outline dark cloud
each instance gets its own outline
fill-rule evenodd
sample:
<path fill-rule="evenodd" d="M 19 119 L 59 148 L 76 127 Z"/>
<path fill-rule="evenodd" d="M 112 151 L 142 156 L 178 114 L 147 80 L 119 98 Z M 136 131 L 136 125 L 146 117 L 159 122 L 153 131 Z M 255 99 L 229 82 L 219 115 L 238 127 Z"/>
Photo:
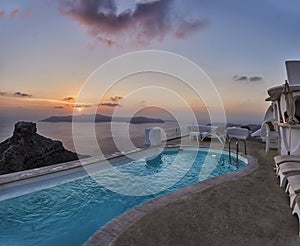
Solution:
<path fill-rule="evenodd" d="M 0 96 L 15 97 L 21 97 L 25 98 L 28 97 L 32 97 L 32 95 L 26 93 L 18 92 L 12 93 L 0 91 Z"/>
<path fill-rule="evenodd" d="M 52 108 L 59 109 L 64 109 L 64 107 L 62 106 L 55 106 Z"/>
<path fill-rule="evenodd" d="M 76 99 L 72 97 L 66 97 L 62 100 L 65 101 L 74 101 Z"/>
<path fill-rule="evenodd" d="M 121 106 L 120 104 L 116 103 L 102 103 L 98 105 L 101 106 L 112 107 L 116 107 Z"/>
<path fill-rule="evenodd" d="M 251 76 L 253 77 L 249 77 L 249 81 L 258 81 L 263 80 L 263 77 L 257 76 Z"/>
<path fill-rule="evenodd" d="M 263 80 L 263 77 L 259 76 L 253 76 L 239 75 L 235 75 L 233 78 L 233 80 L 238 81 L 247 81 L 254 82 L 258 81 Z"/>
<path fill-rule="evenodd" d="M 32 97 L 32 95 L 25 93 L 17 92 L 13 94 L 14 96 L 19 97 Z"/>
<path fill-rule="evenodd" d="M 123 99 L 123 97 L 119 96 L 113 96 L 115 97 L 110 97 L 110 99 L 114 102 L 118 102 L 118 101 Z"/>
<path fill-rule="evenodd" d="M 185 21 L 187 20 L 181 22 L 177 27 L 174 33 L 175 37 L 179 38 L 180 39 L 184 39 L 195 32 L 196 32 L 201 28 L 205 28 L 209 23 L 206 21 L 195 20 L 193 21 Z"/>
<path fill-rule="evenodd" d="M 233 77 L 233 80 L 238 81 L 247 81 L 248 79 L 248 77 L 243 75 L 244 76 L 236 75 Z"/>
<path fill-rule="evenodd" d="M 97 106 L 100 107 L 98 106 L 114 107 L 121 107 L 121 104 L 118 102 L 124 98 L 120 96 L 112 96 L 114 97 L 110 97 L 110 101 L 112 102 L 107 102 L 98 104 Z"/>
<path fill-rule="evenodd" d="M 172 4 L 174 0 L 162 0 L 137 2 L 134 9 L 128 9 L 118 14 L 115 0 L 80 0 L 76 1 L 64 0 L 61 4 L 60 10 L 61 14 L 71 18 L 87 29 L 87 33 L 98 41 L 109 46 L 115 46 L 130 43 L 146 45 L 154 40 L 163 40 L 165 36 L 172 35 L 178 38 L 184 38 L 198 31 L 207 25 L 207 21 L 191 20 L 179 17 L 179 15 L 173 13 Z"/>
<path fill-rule="evenodd" d="M 93 105 L 74 105 L 71 107 L 76 108 L 88 108 L 92 106 Z"/>

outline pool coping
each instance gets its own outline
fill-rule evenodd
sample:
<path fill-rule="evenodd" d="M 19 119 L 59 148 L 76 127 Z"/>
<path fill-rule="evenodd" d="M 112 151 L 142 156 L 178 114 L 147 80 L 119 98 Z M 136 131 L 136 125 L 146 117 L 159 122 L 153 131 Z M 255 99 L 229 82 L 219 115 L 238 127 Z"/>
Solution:
<path fill-rule="evenodd" d="M 99 156 L 89 157 L 72 161 L 60 163 L 42 167 L 16 172 L 0 175 L 0 186 L 11 183 L 30 179 L 39 177 L 47 175 L 70 170 L 78 168 L 84 168 L 96 163 L 100 163 L 106 161 L 113 161 L 121 159 L 130 157 L 132 155 L 142 153 L 148 150 L 154 150 L 161 147 L 159 146 L 150 146 L 152 147 L 140 148 L 124 153 L 114 154 L 107 156 Z"/>
<path fill-rule="evenodd" d="M 153 210 L 166 205 L 170 203 L 183 198 L 194 193 L 202 191 L 214 186 L 230 180 L 235 180 L 250 174 L 255 171 L 258 167 L 258 161 L 253 157 L 248 155 L 238 154 L 243 158 L 247 159 L 248 163 L 246 167 L 236 171 L 211 178 L 192 184 L 188 186 L 164 195 L 160 197 L 154 199 L 135 207 L 109 222 L 103 227 L 92 235 L 84 244 L 85 246 L 104 245 L 111 245 L 118 236 L 133 224 L 138 221 L 148 213 Z M 228 149 L 224 147 L 223 151 L 228 151 Z"/>
<path fill-rule="evenodd" d="M 57 164 L 33 169 L 1 175 L 0 176 L 0 201 L 33 192 L 32 191 L 32 185 L 35 184 L 33 191 L 37 191 L 40 190 L 88 176 L 95 172 L 120 165 L 121 165 L 128 161 L 151 157 L 157 155 L 162 151 L 170 148 L 174 149 L 175 148 L 179 149 L 179 146 L 169 145 L 162 146 L 151 146 L 143 148 L 139 148 L 125 153 L 115 154 L 108 156 L 98 156 L 67 162 Z"/>
<path fill-rule="evenodd" d="M 72 161 L 60 163 L 42 167 L 16 172 L 0 175 L 0 186 L 22 181 L 28 180 L 48 175 L 76 169 L 81 168 L 87 168 L 88 171 L 88 166 L 99 163 L 101 166 L 101 162 L 109 161 L 113 161 L 118 162 L 116 161 L 121 160 L 124 158 L 132 158 L 136 155 L 144 153 L 147 151 L 154 151 L 160 149 L 176 148 L 180 148 L 181 146 L 169 145 L 162 146 L 158 145 L 159 146 L 150 146 L 142 148 L 138 148 L 134 150 L 118 154 L 114 154 L 106 156 L 97 156 L 89 157 Z M 192 146 L 183 146 L 184 147 L 194 147 Z"/>

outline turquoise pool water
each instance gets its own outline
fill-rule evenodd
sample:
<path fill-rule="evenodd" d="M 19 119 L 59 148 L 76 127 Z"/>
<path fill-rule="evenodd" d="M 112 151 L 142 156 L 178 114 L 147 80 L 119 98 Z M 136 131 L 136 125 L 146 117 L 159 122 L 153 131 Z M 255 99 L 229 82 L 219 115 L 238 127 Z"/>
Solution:
<path fill-rule="evenodd" d="M 142 196 L 127 196 L 113 192 L 101 186 L 90 177 L 86 177 L 67 183 L 25 195 L 6 200 L 0 202 L 0 245 L 81 245 L 95 232 L 111 220 L 132 208 L 151 199 L 181 188 L 193 183 L 198 182 L 202 178 L 200 174 L 203 167 L 203 163 L 208 153 L 204 150 L 198 150 L 192 166 L 183 178 L 171 187 L 154 195 Z M 178 153 L 187 160 L 191 154 L 196 154 L 192 150 L 176 151 L 168 151 L 163 152 L 157 157 L 151 160 L 145 161 L 146 160 L 135 161 L 117 167 L 120 171 L 136 175 L 151 175 L 160 172 L 172 164 Z M 219 160 L 207 178 L 238 170 L 246 166 L 246 163 L 242 161 L 235 161 L 229 162 L 227 154 L 213 153 L 209 154 Z"/>

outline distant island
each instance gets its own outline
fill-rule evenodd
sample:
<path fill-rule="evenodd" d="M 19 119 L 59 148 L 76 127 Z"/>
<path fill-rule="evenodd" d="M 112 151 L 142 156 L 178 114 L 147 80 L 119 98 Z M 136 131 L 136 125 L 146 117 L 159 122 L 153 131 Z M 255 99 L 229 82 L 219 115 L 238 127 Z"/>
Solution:
<path fill-rule="evenodd" d="M 165 123 L 165 121 L 161 119 L 157 118 L 142 117 L 140 116 L 130 118 L 128 117 L 112 117 L 99 114 L 94 115 L 86 114 L 81 114 L 83 115 L 71 116 L 72 115 L 66 116 L 52 116 L 48 118 L 41 120 L 41 122 L 126 122 L 134 124 L 155 123 Z"/>

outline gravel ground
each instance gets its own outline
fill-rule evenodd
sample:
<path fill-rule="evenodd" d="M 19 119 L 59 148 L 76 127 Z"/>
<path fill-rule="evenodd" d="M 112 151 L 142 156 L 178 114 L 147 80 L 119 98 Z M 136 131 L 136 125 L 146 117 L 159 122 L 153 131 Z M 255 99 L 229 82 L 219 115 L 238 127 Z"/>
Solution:
<path fill-rule="evenodd" d="M 279 186 L 273 170 L 273 156 L 277 154 L 277 151 L 271 151 L 266 155 L 263 144 L 256 140 L 247 140 L 248 154 L 254 157 L 258 160 L 259 168 L 252 173 L 239 179 L 223 183 L 208 189 L 188 195 L 183 198 L 151 211 L 145 216 L 131 226 L 113 241 L 113 245 L 206 245 L 204 246 L 232 245 L 279 246 L 300 245 L 300 239 L 298 236 L 298 221 L 297 217 L 292 215 L 289 206 L 287 194 Z"/>

